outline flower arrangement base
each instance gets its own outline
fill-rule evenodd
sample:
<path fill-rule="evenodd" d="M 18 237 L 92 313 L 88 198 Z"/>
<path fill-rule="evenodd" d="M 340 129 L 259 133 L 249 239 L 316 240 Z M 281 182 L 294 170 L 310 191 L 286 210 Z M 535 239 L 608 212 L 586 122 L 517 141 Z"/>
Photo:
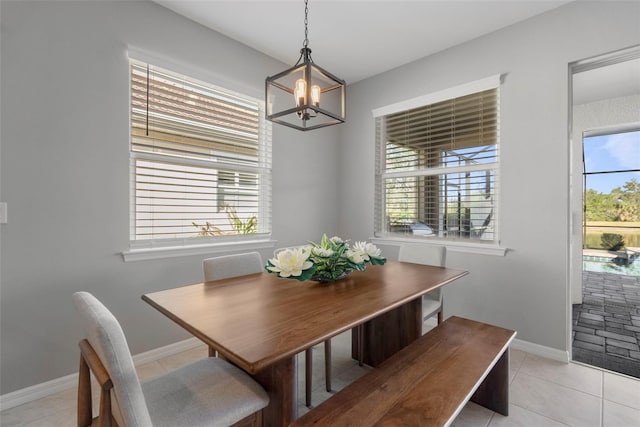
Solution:
<path fill-rule="evenodd" d="M 322 276 L 312 276 L 310 280 L 315 281 L 321 283 L 329 283 L 337 281 L 342 279 L 348 276 L 353 271 L 347 271 L 342 274 L 338 277 L 334 279 Z"/>

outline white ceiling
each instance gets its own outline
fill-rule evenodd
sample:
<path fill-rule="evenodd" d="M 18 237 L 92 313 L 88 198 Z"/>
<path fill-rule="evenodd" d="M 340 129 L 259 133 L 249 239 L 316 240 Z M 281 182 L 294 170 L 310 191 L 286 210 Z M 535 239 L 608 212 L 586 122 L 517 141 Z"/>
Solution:
<path fill-rule="evenodd" d="M 332 0 L 309 0 L 309 46 L 313 51 L 314 62 L 351 84 L 489 33 L 566 4 L 568 0 Z M 290 65 L 297 62 L 304 38 L 304 0 L 153 0 L 177 13 Z M 575 105 L 640 92 L 640 59 L 576 74 L 573 80 Z"/>
<path fill-rule="evenodd" d="M 503 0 L 499 1 L 425 0 L 404 1 L 400 0 L 309 0 L 309 44 L 314 62 L 350 84 L 516 23 L 569 2 L 565 0 Z M 292 66 L 297 61 L 304 38 L 304 0 L 283 0 L 279 1 L 261 0 L 153 0 L 158 3 L 182 15 Z"/>

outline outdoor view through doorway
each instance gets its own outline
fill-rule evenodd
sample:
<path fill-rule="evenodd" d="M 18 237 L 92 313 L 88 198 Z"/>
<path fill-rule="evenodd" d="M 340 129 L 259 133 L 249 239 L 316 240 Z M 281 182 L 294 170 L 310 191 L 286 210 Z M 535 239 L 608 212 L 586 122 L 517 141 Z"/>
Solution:
<path fill-rule="evenodd" d="M 640 128 L 631 130 L 588 133 L 583 138 L 583 259 L 582 304 L 573 304 L 573 340 L 572 353 L 575 360 L 640 378 L 640 136 Z"/>

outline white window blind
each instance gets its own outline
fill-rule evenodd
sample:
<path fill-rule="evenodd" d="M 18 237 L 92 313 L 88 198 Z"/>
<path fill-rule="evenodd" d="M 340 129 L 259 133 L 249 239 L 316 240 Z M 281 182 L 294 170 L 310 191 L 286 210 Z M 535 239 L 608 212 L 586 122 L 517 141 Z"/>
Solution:
<path fill-rule="evenodd" d="M 499 110 L 499 89 L 495 87 L 405 110 L 379 116 L 375 118 L 377 147 L 376 166 L 376 236 L 410 236 L 418 238 L 435 238 L 497 243 L 497 226 Z"/>
<path fill-rule="evenodd" d="M 264 105 L 261 101 L 234 93 L 154 66 L 132 60 L 130 68 L 131 76 L 131 130 L 132 188 L 131 241 L 139 241 L 180 239 L 181 244 L 200 243 L 207 239 L 240 239 L 270 233 L 271 221 L 271 126 L 264 119 Z"/>

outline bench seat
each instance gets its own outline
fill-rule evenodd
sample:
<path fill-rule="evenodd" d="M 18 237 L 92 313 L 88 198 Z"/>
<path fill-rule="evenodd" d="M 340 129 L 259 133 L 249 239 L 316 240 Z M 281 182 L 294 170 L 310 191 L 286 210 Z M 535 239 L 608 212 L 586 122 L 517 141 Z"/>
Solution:
<path fill-rule="evenodd" d="M 470 399 L 479 404 L 504 415 L 508 415 L 509 345 L 517 333 L 510 330 L 454 316 L 450 318 L 394 355 L 384 362 L 291 424 L 296 427 L 311 426 L 366 426 L 383 425 L 412 426 L 441 426 L 450 424 Z"/>

